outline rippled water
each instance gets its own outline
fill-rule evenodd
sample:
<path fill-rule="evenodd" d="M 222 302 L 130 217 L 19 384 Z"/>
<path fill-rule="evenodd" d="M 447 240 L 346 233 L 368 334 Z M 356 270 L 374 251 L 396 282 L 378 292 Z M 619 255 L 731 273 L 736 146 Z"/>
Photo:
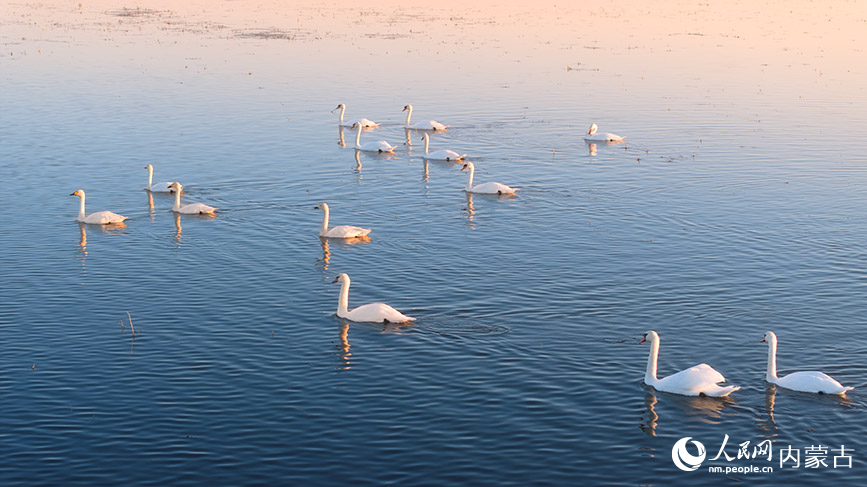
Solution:
<path fill-rule="evenodd" d="M 672 484 L 735 481 L 765 484 L 855 483 L 863 477 L 865 442 L 864 290 L 867 281 L 865 158 L 864 7 L 856 2 L 817 11 L 808 4 L 693 6 L 670 1 L 653 9 L 625 3 L 604 8 L 440 5 L 434 8 L 305 4 L 297 9 L 248 1 L 238 3 L 134 6 L 13 3 L 0 8 L 0 155 L 1 250 L 0 262 L 0 485 L 251 485 L 279 483 L 321 485 L 479 485 Z M 706 466 L 777 465 L 777 461 L 708 461 L 696 472 L 681 472 L 671 461 L 671 445 L 686 435 L 703 442 L 714 457 L 725 434 L 731 456 L 742 441 L 774 440 L 775 446 L 853 448 L 853 468 L 779 469 L 771 474 L 708 474 Z M 635 344 L 648 328 L 661 334 L 660 375 L 706 361 L 743 388 L 728 399 L 686 398 L 655 392 L 641 384 L 649 348 Z M 466 196 L 460 164 L 423 161 L 420 133 L 406 146 L 401 107 L 414 103 L 414 120 L 435 119 L 452 127 L 433 137 L 432 149 L 449 148 L 470 154 L 478 182 L 497 181 L 521 188 L 517 197 Z M 780 370 L 819 369 L 856 388 L 845 399 L 768 389 L 764 376 L 766 348 L 758 342 L 767 328 L 778 332 Z M 419 320 L 410 326 L 346 323 L 334 316 L 339 288 L 329 283 L 339 271 L 352 275 L 351 306 L 381 299 Z M 363 116 L 383 123 L 362 140 L 385 139 L 400 146 L 395 155 L 353 155 L 354 132 L 346 131 L 342 148 L 332 108 L 342 101 L 350 118 Z M 146 163 L 154 164 L 156 180 L 179 179 L 187 188 L 185 199 L 220 207 L 218 217 L 173 217 L 170 197 L 144 193 Z M 373 227 L 369 243 L 322 242 L 317 236 L 322 201 L 330 204 L 333 223 Z M 77 188 L 87 191 L 88 212 L 108 209 L 130 217 L 124 229 L 77 225 Z M 591 122 L 627 137 L 627 144 L 588 146 L 581 138 Z"/>

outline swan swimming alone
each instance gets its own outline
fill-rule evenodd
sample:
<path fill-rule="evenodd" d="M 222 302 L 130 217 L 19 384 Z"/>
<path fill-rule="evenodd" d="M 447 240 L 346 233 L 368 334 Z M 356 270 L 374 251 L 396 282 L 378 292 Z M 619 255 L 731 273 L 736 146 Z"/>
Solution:
<path fill-rule="evenodd" d="M 368 142 L 363 145 L 360 144 L 360 138 L 362 130 L 362 126 L 357 123 L 350 128 L 357 128 L 355 148 L 357 150 L 368 152 L 377 152 L 381 153 L 388 152 L 393 152 L 398 146 L 392 146 L 387 142 L 383 140 Z"/>
<path fill-rule="evenodd" d="M 599 142 L 608 142 L 612 143 L 619 142 L 623 142 L 623 137 L 615 134 L 609 133 L 597 133 L 598 128 L 596 124 L 593 123 L 584 138 L 586 141 Z"/>
<path fill-rule="evenodd" d="M 80 199 L 80 210 L 77 219 L 78 222 L 93 224 L 105 225 L 119 223 L 123 222 L 127 217 L 108 211 L 102 211 L 93 213 L 89 215 L 85 215 L 85 193 L 82 189 L 78 189 L 69 196 L 78 196 Z"/>
<path fill-rule="evenodd" d="M 324 213 L 323 218 L 322 226 L 319 233 L 320 237 L 333 238 L 342 238 L 346 239 L 366 236 L 372 231 L 369 229 L 345 225 L 336 226 L 329 229 L 328 227 L 329 219 L 329 207 L 325 202 L 315 207 L 315 209 L 322 209 Z"/>
<path fill-rule="evenodd" d="M 428 134 L 423 134 L 422 139 L 425 143 L 425 153 L 423 157 L 425 159 L 433 160 L 456 161 L 463 160 L 466 156 L 466 154 L 461 155 L 451 150 L 439 150 L 432 153 L 429 152 L 429 138 Z"/>
<path fill-rule="evenodd" d="M 410 103 L 404 107 L 402 111 L 408 111 L 406 118 L 405 127 L 410 129 L 419 130 L 431 130 L 435 131 L 440 130 L 446 130 L 448 127 L 436 121 L 417 122 L 416 124 L 411 124 L 411 119 L 413 107 Z"/>
<path fill-rule="evenodd" d="M 216 208 L 200 203 L 194 203 L 183 205 L 180 204 L 180 191 L 178 191 L 179 187 L 181 186 L 179 182 L 175 182 L 171 185 L 176 188 L 175 195 L 175 202 L 172 211 L 177 213 L 186 214 L 207 214 L 214 215 Z"/>
<path fill-rule="evenodd" d="M 404 315 L 395 309 L 388 305 L 383 303 L 372 303 L 363 305 L 351 310 L 348 309 L 348 296 L 350 284 L 350 277 L 345 273 L 341 273 L 331 283 L 341 283 L 341 289 L 336 313 L 338 317 L 358 322 L 396 323 L 414 321 L 415 318 Z"/>
<path fill-rule="evenodd" d="M 740 389 L 740 386 L 719 386 L 718 383 L 726 382 L 724 376 L 710 366 L 703 363 L 679 372 L 661 379 L 657 379 L 657 363 L 660 340 L 658 334 L 651 330 L 645 333 L 639 344 L 648 341 L 650 345 L 650 350 L 644 382 L 659 391 L 689 396 L 696 396 L 703 395 L 713 397 L 724 397 Z"/>
<path fill-rule="evenodd" d="M 340 114 L 339 125 L 343 127 L 351 127 L 357 123 L 358 124 L 365 128 L 371 128 L 378 127 L 379 124 L 365 118 L 359 118 L 344 122 L 344 114 L 346 110 L 346 105 L 341 102 L 332 112 L 333 114 L 334 110 L 340 110 Z"/>
<path fill-rule="evenodd" d="M 151 192 L 174 192 L 172 185 L 175 182 L 162 182 L 152 183 L 153 175 L 153 167 L 151 164 L 147 164 L 145 168 L 148 172 L 148 185 L 144 190 Z M 184 186 L 180 185 L 180 190 L 183 191 L 183 187 Z"/>
<path fill-rule="evenodd" d="M 777 377 L 776 364 L 777 338 L 774 332 L 767 331 L 760 342 L 765 342 L 769 344 L 768 363 L 766 377 L 767 382 L 772 383 L 784 388 L 797 391 L 822 394 L 844 394 L 855 387 L 844 387 L 836 380 L 824 373 L 816 371 L 802 371 L 792 373 L 783 377 Z"/>
<path fill-rule="evenodd" d="M 469 193 L 490 194 L 513 194 L 520 189 L 518 188 L 514 188 L 495 182 L 486 182 L 473 187 L 474 171 L 474 166 L 472 162 L 466 162 L 461 170 L 469 169 L 469 177 L 465 191 Z"/>

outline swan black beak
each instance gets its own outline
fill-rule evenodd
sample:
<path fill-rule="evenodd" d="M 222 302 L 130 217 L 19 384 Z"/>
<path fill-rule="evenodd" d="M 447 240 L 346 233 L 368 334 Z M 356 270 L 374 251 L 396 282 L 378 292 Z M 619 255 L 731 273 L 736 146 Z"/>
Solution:
<path fill-rule="evenodd" d="M 75 193 L 72 193 L 68 196 L 75 196 Z"/>
<path fill-rule="evenodd" d="M 333 284 L 338 282 L 339 281 L 339 277 L 335 278 L 331 283 Z"/>
<path fill-rule="evenodd" d="M 314 209 L 320 209 L 321 205 L 317 205 L 319 206 L 315 206 Z"/>

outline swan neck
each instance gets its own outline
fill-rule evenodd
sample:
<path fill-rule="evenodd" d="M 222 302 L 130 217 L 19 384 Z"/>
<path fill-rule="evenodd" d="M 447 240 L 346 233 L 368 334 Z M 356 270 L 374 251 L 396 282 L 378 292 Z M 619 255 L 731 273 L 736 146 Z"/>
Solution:
<path fill-rule="evenodd" d="M 176 190 L 175 193 L 175 200 L 173 208 L 175 211 L 179 210 L 180 206 L 180 195 L 181 191 Z"/>
<path fill-rule="evenodd" d="M 148 186 L 147 184 L 148 189 L 151 189 L 152 185 L 153 168 L 152 167 L 148 167 Z"/>
<path fill-rule="evenodd" d="M 652 385 L 657 382 L 657 364 L 659 348 L 659 339 L 651 340 L 650 346 L 650 350 L 645 377 L 645 384 Z"/>
<path fill-rule="evenodd" d="M 407 111 L 407 113 L 405 125 L 408 126 L 410 125 L 412 110 L 414 109 L 410 106 Z"/>
<path fill-rule="evenodd" d="M 466 189 L 468 191 L 472 190 L 473 186 L 474 174 L 474 166 L 471 166 L 467 169 L 469 169 L 469 177 Z"/>
<path fill-rule="evenodd" d="M 344 121 L 344 114 L 346 109 L 345 105 L 342 105 L 340 111 L 340 119 L 339 121 L 341 125 Z"/>
<path fill-rule="evenodd" d="M 348 296 L 350 284 L 349 278 L 344 276 L 344 279 L 342 283 L 339 298 L 337 310 L 337 314 L 340 318 L 346 315 L 348 311 Z"/>
<path fill-rule="evenodd" d="M 360 137 L 362 130 L 361 124 L 359 123 L 357 128 L 356 139 L 355 144 L 356 148 L 360 148 Z"/>
<path fill-rule="evenodd" d="M 768 382 L 774 382 L 778 379 L 776 367 L 776 362 L 777 342 L 776 337 L 772 337 L 772 338 L 768 340 L 768 360 L 767 373 L 766 378 Z"/>
<path fill-rule="evenodd" d="M 429 153 L 429 139 L 426 134 L 424 138 L 425 144 L 425 155 L 428 155 Z"/>
<path fill-rule="evenodd" d="M 328 231 L 329 215 L 329 209 L 327 206 L 323 206 L 323 219 L 322 226 L 320 231 L 320 235 L 324 236 L 327 232 Z"/>
<path fill-rule="evenodd" d="M 80 197 L 80 208 L 78 218 L 82 221 L 85 217 L 85 196 L 83 193 Z"/>

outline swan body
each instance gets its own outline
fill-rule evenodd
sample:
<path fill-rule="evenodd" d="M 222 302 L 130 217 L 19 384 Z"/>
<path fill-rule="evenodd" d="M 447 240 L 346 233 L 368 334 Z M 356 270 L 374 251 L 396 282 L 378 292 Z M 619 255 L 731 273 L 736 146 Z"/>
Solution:
<path fill-rule="evenodd" d="M 472 162 L 466 162 L 461 170 L 469 169 L 469 179 L 465 191 L 469 193 L 490 194 L 513 194 L 520 189 L 518 188 L 512 188 L 501 183 L 493 182 L 484 183 L 474 186 L 473 187 L 474 170 L 474 166 Z"/>
<path fill-rule="evenodd" d="M 340 109 L 340 115 L 339 126 L 346 127 L 351 127 L 357 124 L 364 128 L 369 128 L 378 127 L 379 124 L 365 118 L 359 118 L 351 120 L 344 122 L 344 114 L 346 110 L 346 104 L 341 103 L 332 111 Z"/>
<path fill-rule="evenodd" d="M 341 289 L 336 313 L 338 317 L 357 322 L 363 322 L 394 323 L 414 321 L 415 318 L 404 315 L 390 306 L 384 303 L 372 303 L 363 305 L 351 310 L 348 309 L 348 294 L 351 281 L 347 274 L 342 273 L 337 276 L 332 283 L 341 283 Z"/>
<path fill-rule="evenodd" d="M 449 150 L 440 150 L 433 152 L 429 152 L 429 138 L 427 134 L 421 136 L 425 143 L 425 153 L 423 157 L 424 159 L 433 160 L 456 161 L 463 160 L 466 156 L 466 154 L 461 155 L 456 152 Z"/>
<path fill-rule="evenodd" d="M 371 231 L 371 229 L 357 227 L 346 225 L 336 226 L 328 229 L 329 217 L 329 207 L 325 202 L 315 207 L 315 209 L 322 209 L 324 213 L 323 221 L 321 229 L 319 233 L 320 237 L 333 238 L 342 238 L 346 239 L 350 238 L 363 237 L 367 236 Z"/>
<path fill-rule="evenodd" d="M 175 203 L 171 211 L 182 214 L 209 214 L 213 215 L 217 209 L 213 207 L 199 203 L 194 203 L 183 205 L 180 204 L 180 191 L 178 190 L 181 186 L 179 182 L 175 182 L 171 185 L 175 188 Z"/>
<path fill-rule="evenodd" d="M 660 339 L 657 333 L 651 330 L 647 332 L 639 343 L 649 342 L 651 348 L 644 383 L 660 391 L 689 396 L 698 396 L 703 395 L 713 397 L 724 397 L 740 389 L 740 386 L 719 386 L 718 383 L 725 382 L 724 376 L 710 366 L 704 363 L 697 365 L 661 379 L 657 379 L 657 363 Z"/>
<path fill-rule="evenodd" d="M 410 103 L 404 107 L 402 111 L 407 111 L 407 115 L 405 125 L 406 128 L 417 130 L 430 130 L 432 131 L 445 130 L 449 127 L 436 121 L 418 122 L 414 124 L 411 124 L 411 118 L 413 107 Z"/>
<path fill-rule="evenodd" d="M 609 133 L 597 133 L 598 127 L 594 122 L 591 126 L 584 138 L 586 141 L 597 142 L 623 142 L 623 137 L 615 134 Z"/>
<path fill-rule="evenodd" d="M 85 201 L 86 195 L 84 191 L 80 189 L 69 195 L 72 196 L 78 196 L 80 199 L 80 210 L 76 220 L 80 223 L 106 225 L 111 224 L 120 223 L 127 219 L 127 217 L 108 211 L 103 211 L 92 213 L 89 215 L 85 215 Z"/>
<path fill-rule="evenodd" d="M 383 140 L 365 143 L 364 145 L 360 145 L 360 138 L 362 129 L 362 125 L 356 123 L 350 128 L 357 128 L 355 147 L 356 150 L 368 152 L 377 152 L 381 153 L 386 152 L 393 152 L 397 146 L 392 146 L 387 142 Z"/>
<path fill-rule="evenodd" d="M 150 163 L 144 167 L 148 170 L 148 185 L 144 190 L 151 192 L 174 192 L 173 186 L 172 186 L 174 182 L 162 182 L 152 183 L 153 175 L 153 167 Z M 181 191 L 183 191 L 183 186 L 179 185 Z"/>
<path fill-rule="evenodd" d="M 777 377 L 776 366 L 776 360 L 777 338 L 773 332 L 767 331 L 760 342 L 767 342 L 769 346 L 768 361 L 766 380 L 781 387 L 797 391 L 824 394 L 844 394 L 849 390 L 855 387 L 844 387 L 836 380 L 824 373 L 816 371 L 804 371 L 792 373 L 783 377 Z"/>

